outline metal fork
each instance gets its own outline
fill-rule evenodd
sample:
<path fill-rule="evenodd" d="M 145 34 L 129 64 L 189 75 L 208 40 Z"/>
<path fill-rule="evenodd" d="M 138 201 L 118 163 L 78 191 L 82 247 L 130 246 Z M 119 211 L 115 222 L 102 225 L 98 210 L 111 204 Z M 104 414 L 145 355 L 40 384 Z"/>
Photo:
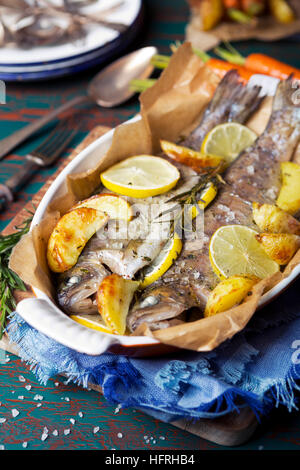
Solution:
<path fill-rule="evenodd" d="M 70 119 L 66 119 L 61 121 L 51 132 L 45 140 L 36 148 L 30 153 L 25 156 L 26 161 L 24 165 L 3 184 L 0 184 L 0 211 L 4 209 L 7 203 L 13 201 L 15 193 L 28 181 L 38 168 L 51 166 L 57 159 L 68 145 L 76 134 L 77 130 L 69 128 L 71 123 Z"/>

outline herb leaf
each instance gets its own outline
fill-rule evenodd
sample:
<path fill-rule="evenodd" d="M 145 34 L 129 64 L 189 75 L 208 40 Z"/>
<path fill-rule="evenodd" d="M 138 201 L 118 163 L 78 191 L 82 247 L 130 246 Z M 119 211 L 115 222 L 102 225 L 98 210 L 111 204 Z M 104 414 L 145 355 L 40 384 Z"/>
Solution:
<path fill-rule="evenodd" d="M 7 316 L 9 314 L 15 309 L 16 303 L 12 292 L 16 289 L 24 291 L 26 290 L 26 286 L 16 273 L 9 268 L 9 258 L 13 248 L 18 243 L 22 236 L 28 232 L 33 215 L 30 211 L 30 217 L 20 225 L 15 227 L 16 232 L 8 235 L 0 235 L 0 340 L 2 337 L 4 332 Z"/>

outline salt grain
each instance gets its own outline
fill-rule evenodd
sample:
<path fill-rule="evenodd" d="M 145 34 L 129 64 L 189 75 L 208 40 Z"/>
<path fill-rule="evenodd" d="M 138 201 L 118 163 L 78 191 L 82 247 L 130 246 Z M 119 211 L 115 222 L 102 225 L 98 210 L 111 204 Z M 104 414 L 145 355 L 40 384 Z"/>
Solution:
<path fill-rule="evenodd" d="M 48 433 L 43 433 L 41 437 L 41 440 L 44 441 L 48 438 Z"/>
<path fill-rule="evenodd" d="M 5 449 L 4 445 L 0 445 L 0 450 L 5 450 Z"/>
<path fill-rule="evenodd" d="M 21 382 L 25 382 L 27 380 L 23 377 L 25 376 L 20 375 L 19 377 L 19 381 Z"/>
<path fill-rule="evenodd" d="M 69 402 L 70 400 L 70 398 L 69 397 L 65 397 L 65 401 Z"/>
<path fill-rule="evenodd" d="M 11 411 L 13 418 L 17 417 L 18 416 L 20 412 L 16 409 L 12 409 Z"/>
<path fill-rule="evenodd" d="M 80 411 L 79 413 L 78 411 L 78 415 L 81 419 L 83 417 L 83 413 Z"/>
<path fill-rule="evenodd" d="M 36 401 L 40 401 L 43 400 L 44 397 L 38 394 L 36 394 L 33 399 Z"/>
<path fill-rule="evenodd" d="M 24 448 L 27 448 L 28 444 L 25 440 L 22 444 L 23 449 Z"/>
<path fill-rule="evenodd" d="M 93 433 L 96 434 L 99 430 L 100 428 L 97 426 L 93 428 Z"/>
<path fill-rule="evenodd" d="M 65 429 L 64 431 L 64 435 L 69 435 L 71 431 L 69 430 L 71 429 Z"/>
<path fill-rule="evenodd" d="M 29 391 L 31 390 L 32 386 L 28 384 L 28 385 L 25 386 L 25 389 Z"/>
<path fill-rule="evenodd" d="M 40 404 L 39 402 L 36 406 L 37 408 L 42 406 L 41 402 Z"/>
<path fill-rule="evenodd" d="M 122 437 L 123 439 L 123 434 L 122 433 L 118 433 L 117 436 L 117 437 L 121 439 Z"/>
<path fill-rule="evenodd" d="M 59 383 L 57 382 L 55 382 L 55 387 L 58 387 L 59 385 Z"/>
<path fill-rule="evenodd" d="M 159 439 L 164 440 L 165 440 L 165 437 L 164 436 L 160 436 Z"/>
<path fill-rule="evenodd" d="M 71 418 L 70 421 L 73 426 L 75 423 L 75 419 Z"/>
<path fill-rule="evenodd" d="M 51 433 L 55 436 L 59 436 L 57 435 L 59 434 L 57 430 L 55 430 Z"/>
<path fill-rule="evenodd" d="M 0 424 L 4 424 L 2 423 L 6 422 L 6 418 L 0 418 Z"/>
<path fill-rule="evenodd" d="M 21 396 L 18 396 L 19 401 L 20 400 L 24 400 L 24 396 L 23 395 L 19 395 Z"/>

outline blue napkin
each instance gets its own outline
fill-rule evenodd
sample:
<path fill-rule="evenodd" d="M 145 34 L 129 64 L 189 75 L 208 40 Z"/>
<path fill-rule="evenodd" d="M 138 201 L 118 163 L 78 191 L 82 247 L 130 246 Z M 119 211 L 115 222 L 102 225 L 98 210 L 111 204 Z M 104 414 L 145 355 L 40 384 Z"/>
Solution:
<path fill-rule="evenodd" d="M 58 343 L 31 327 L 16 312 L 12 315 L 7 330 L 10 340 L 18 345 L 21 358 L 28 363 L 41 382 L 45 384 L 50 377 L 64 372 L 70 380 L 85 387 L 91 382 L 101 386 L 105 397 L 109 402 L 142 409 L 163 421 L 169 422 L 183 417 L 195 419 L 200 418 L 213 418 L 249 405 L 258 416 L 281 404 L 290 410 L 297 409 L 297 398 L 294 392 L 300 388 L 296 381 L 300 378 L 300 279 L 277 299 L 268 306 L 257 312 L 244 330 L 211 352 L 199 353 L 184 351 L 158 358 L 133 359 L 112 354 L 105 354 L 98 356 L 91 356 L 77 352 Z"/>

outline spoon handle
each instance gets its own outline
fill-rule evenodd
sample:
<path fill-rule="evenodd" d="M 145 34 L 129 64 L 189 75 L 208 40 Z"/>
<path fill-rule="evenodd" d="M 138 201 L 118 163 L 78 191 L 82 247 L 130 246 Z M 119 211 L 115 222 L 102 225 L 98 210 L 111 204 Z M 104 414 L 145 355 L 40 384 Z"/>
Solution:
<path fill-rule="evenodd" d="M 78 96 L 69 101 L 57 108 L 50 112 L 46 115 L 30 124 L 25 126 L 4 139 L 0 140 L 0 160 L 1 160 L 16 147 L 49 122 L 54 118 L 61 113 L 74 106 L 86 102 L 91 101 L 90 97 L 86 95 L 82 96 Z"/>

